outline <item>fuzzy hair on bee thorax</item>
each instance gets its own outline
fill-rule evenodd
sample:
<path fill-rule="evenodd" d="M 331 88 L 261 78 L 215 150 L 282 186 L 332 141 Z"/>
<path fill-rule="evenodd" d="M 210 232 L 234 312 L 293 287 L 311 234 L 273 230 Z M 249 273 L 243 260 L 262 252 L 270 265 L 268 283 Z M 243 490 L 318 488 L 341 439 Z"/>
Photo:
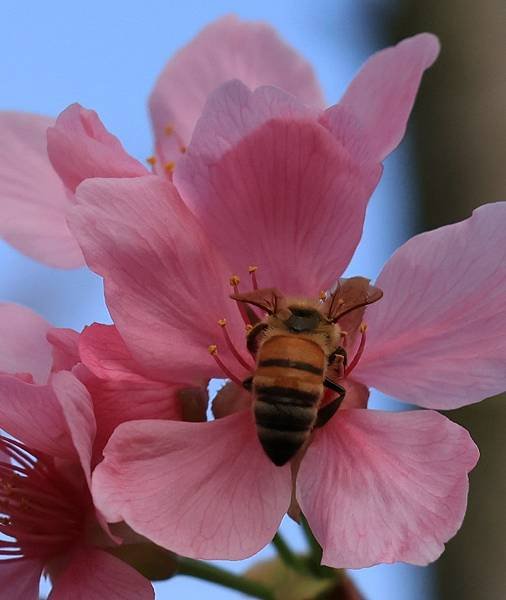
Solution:
<path fill-rule="evenodd" d="M 320 310 L 320 303 L 307 299 L 289 299 L 284 307 L 274 314 L 267 317 L 264 323 L 268 326 L 264 329 L 262 337 L 264 341 L 272 336 L 281 335 L 295 335 L 309 340 L 321 347 L 326 357 L 333 353 L 339 344 L 341 331 L 339 326 L 329 321 Z"/>

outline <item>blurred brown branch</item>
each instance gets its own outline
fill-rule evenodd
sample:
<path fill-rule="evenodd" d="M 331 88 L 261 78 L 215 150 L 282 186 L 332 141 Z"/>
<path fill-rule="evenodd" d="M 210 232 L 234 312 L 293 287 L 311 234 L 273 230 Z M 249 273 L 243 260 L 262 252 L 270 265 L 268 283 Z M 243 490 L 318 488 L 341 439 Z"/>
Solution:
<path fill-rule="evenodd" d="M 398 4 L 398 21 L 390 32 L 391 42 L 423 30 L 433 31 L 442 39 L 441 57 L 425 77 L 414 115 L 414 136 L 423 220 L 419 225 L 420 230 L 436 227 L 467 218 L 473 209 L 481 204 L 505 199 L 506 118 L 504 108 L 506 104 L 506 78 L 504 74 L 504 58 L 506 54 L 506 6 L 502 0 L 443 2 L 431 0 L 422 3 L 411 0 Z M 506 553 L 506 475 L 504 445 L 504 434 L 506 422 L 506 398 L 498 397 L 448 415 L 468 428 L 481 451 L 481 460 L 471 477 L 471 487 L 468 512 L 462 529 L 438 562 L 440 597 L 444 599 L 475 600 L 499 600 L 505 597 L 506 583 L 504 560 Z"/>

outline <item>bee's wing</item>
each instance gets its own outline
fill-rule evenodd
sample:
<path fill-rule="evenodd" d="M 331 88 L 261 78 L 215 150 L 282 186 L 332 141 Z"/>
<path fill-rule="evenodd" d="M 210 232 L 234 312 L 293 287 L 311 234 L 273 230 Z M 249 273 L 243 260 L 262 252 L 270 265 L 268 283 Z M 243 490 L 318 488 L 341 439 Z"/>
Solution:
<path fill-rule="evenodd" d="M 282 293 L 276 288 L 263 288 L 240 294 L 234 294 L 230 296 L 234 300 L 259 307 L 269 314 L 273 314 L 279 311 L 285 303 L 285 299 Z"/>
<path fill-rule="evenodd" d="M 362 277 L 340 278 L 335 290 L 323 304 L 322 312 L 327 316 L 330 321 L 335 322 L 339 321 L 340 326 L 345 329 L 342 319 L 351 312 L 361 308 L 360 314 L 353 315 L 353 325 L 357 320 L 356 316 L 359 316 L 357 327 L 360 323 L 366 306 L 377 301 L 382 297 L 383 293 L 381 289 L 371 285 L 369 279 Z"/>

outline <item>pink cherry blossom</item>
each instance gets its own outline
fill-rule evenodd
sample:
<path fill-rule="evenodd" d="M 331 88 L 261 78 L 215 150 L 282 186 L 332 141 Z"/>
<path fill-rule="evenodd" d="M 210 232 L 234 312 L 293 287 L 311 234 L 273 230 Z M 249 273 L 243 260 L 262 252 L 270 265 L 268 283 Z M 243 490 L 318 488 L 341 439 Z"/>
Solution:
<path fill-rule="evenodd" d="M 0 375 L 0 394 L 2 398 L 2 427 L 16 436 L 17 440 L 0 435 L 0 511 L 1 515 L 0 578 L 2 589 L 9 589 L 9 597 L 15 600 L 34 600 L 38 599 L 39 581 L 42 572 L 53 578 L 52 598 L 66 599 L 71 597 L 104 598 L 94 579 L 106 580 L 110 598 L 155 598 L 149 582 L 132 568 L 104 551 L 112 542 L 101 528 L 97 519 L 89 487 L 91 474 L 92 448 L 96 426 L 90 397 L 83 385 L 67 371 L 54 374 L 51 385 L 36 386 L 7 375 Z M 78 578 L 69 574 L 86 570 L 89 563 L 94 565 L 94 578 Z"/>
<path fill-rule="evenodd" d="M 95 112 L 74 103 L 55 120 L 37 115 L 9 112 L 0 113 L 0 130 L 3 138 L 0 153 L 0 236 L 24 253 L 51 266 L 73 268 L 85 264 L 80 248 L 67 228 L 66 215 L 74 202 L 74 190 L 81 181 L 90 177 L 137 177 L 148 173 L 144 166 L 125 152 L 117 138 L 107 131 Z M 167 176 L 184 151 L 209 93 L 227 80 L 238 78 L 252 88 L 265 84 L 275 85 L 293 94 L 310 106 L 323 107 L 323 97 L 309 64 L 279 38 L 276 32 L 266 24 L 241 21 L 229 15 L 205 28 L 197 37 L 170 60 L 157 80 L 149 101 L 155 139 L 156 170 Z"/>
<path fill-rule="evenodd" d="M 324 112 L 301 103 L 294 97 L 274 87 L 261 87 L 252 93 L 239 81 L 228 82 L 211 95 L 194 132 L 192 142 L 174 173 L 174 185 L 163 176 L 92 180 L 89 186 L 81 185 L 77 196 L 87 199 L 72 227 L 82 246 L 94 246 L 87 253 L 87 264 L 101 274 L 112 268 L 118 277 L 106 277 L 106 295 L 114 321 L 135 359 L 151 378 L 162 379 L 169 373 L 177 381 L 200 384 L 217 373 L 205 350 L 214 335 L 216 321 L 224 317 L 229 320 L 232 337 L 237 344 L 243 337 L 238 316 L 230 303 L 226 286 L 216 291 L 215 281 L 225 281 L 232 272 L 246 277 L 248 264 L 261 264 L 263 281 L 273 281 L 286 293 L 313 294 L 315 289 L 327 289 L 345 269 L 360 239 L 367 202 L 381 175 L 380 160 L 401 136 L 423 71 L 435 60 L 439 46 L 433 35 L 422 34 L 380 53 L 384 60 L 370 59 L 381 70 L 398 56 L 403 109 L 390 114 L 385 108 L 378 117 L 391 123 L 378 140 L 354 116 L 348 102 L 344 109 L 338 104 Z M 377 76 L 367 63 L 359 75 L 354 95 L 358 107 L 366 94 L 364 79 Z M 201 314 L 202 297 L 206 297 L 208 317 L 195 327 L 195 314 Z M 82 143 L 75 137 L 75 153 L 78 158 Z M 396 79 L 384 91 L 392 96 Z M 199 377 L 193 365 L 202 365 Z M 165 298 L 172 297 L 174 302 L 168 305 Z M 178 349 L 184 344 L 184 355 Z"/>
<path fill-rule="evenodd" d="M 377 55 L 367 63 L 341 102 L 324 113 L 273 87 L 261 87 L 252 92 L 237 80 L 223 85 L 209 97 L 185 156 L 180 159 L 172 180 L 159 176 L 89 179 L 78 187 L 70 224 L 90 267 L 104 277 L 106 299 L 118 331 L 135 361 L 151 378 L 171 377 L 192 387 L 225 374 L 238 383 L 249 374 L 243 321 L 227 285 L 230 274 L 233 288 L 251 278 L 252 285 L 312 298 L 333 286 L 346 267 L 360 239 L 366 205 L 381 173 L 380 161 L 401 139 L 423 70 L 433 62 L 439 48 L 433 36 L 423 33 Z M 469 474 L 479 455 L 467 431 L 434 411 L 418 411 L 396 414 L 366 410 L 369 385 L 430 408 L 447 408 L 478 399 L 506 388 L 504 363 L 506 351 L 495 317 L 506 297 L 506 274 L 504 261 L 506 205 L 501 203 L 480 208 L 468 221 L 417 237 L 397 252 L 377 280 L 385 298 L 364 313 L 369 327 L 363 356 L 344 382 L 348 394 L 340 410 L 323 428 L 316 430 L 296 472 L 295 497 L 324 550 L 323 563 L 337 567 L 362 567 L 381 562 L 404 561 L 423 565 L 437 558 L 463 521 Z M 252 398 L 233 383 L 215 401 L 217 419 L 206 423 L 148 420 L 120 424 L 111 437 L 93 477 L 94 496 L 109 522 L 125 520 L 132 528 L 161 545 L 191 557 L 239 559 L 254 553 L 271 539 L 291 502 L 294 468 L 275 466 L 261 449 L 250 407 Z M 107 361 L 107 352 L 98 349 L 96 363 Z M 208 346 L 218 343 L 220 348 L 213 361 Z M 481 291 L 465 302 L 477 280 Z M 88 360 L 93 362 L 94 345 L 90 343 Z"/>
<path fill-rule="evenodd" d="M 115 544 L 101 528 L 102 516 L 97 517 L 89 488 L 92 469 L 101 458 L 103 448 L 116 425 L 128 419 L 159 418 L 180 418 L 182 414 L 177 385 L 149 380 L 140 373 L 113 326 L 97 325 L 87 328 L 81 336 L 75 331 L 55 328 L 28 309 L 13 304 L 0 304 L 0 398 L 0 427 L 14 438 L 0 436 L 0 534 L 0 580 L 2 587 L 8 586 L 14 599 L 38 598 L 39 579 L 42 572 L 50 575 L 54 583 L 51 598 L 103 598 L 105 588 L 110 598 L 154 598 L 150 583 L 128 566 L 103 550 Z M 109 359 L 98 367 L 90 360 L 90 370 L 81 361 L 90 339 L 94 340 L 95 356 L 106 347 Z"/>

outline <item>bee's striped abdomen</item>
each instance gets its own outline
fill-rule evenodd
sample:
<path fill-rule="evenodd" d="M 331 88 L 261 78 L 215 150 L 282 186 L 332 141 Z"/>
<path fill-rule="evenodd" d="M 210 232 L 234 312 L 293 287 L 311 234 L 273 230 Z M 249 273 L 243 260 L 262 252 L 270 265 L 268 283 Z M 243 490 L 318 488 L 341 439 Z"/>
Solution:
<path fill-rule="evenodd" d="M 254 409 L 259 439 L 267 455 L 277 465 L 283 465 L 294 456 L 309 436 L 314 424 L 323 390 L 323 378 L 326 361 L 323 351 L 318 345 L 308 339 L 296 336 L 273 336 L 264 342 L 257 358 L 257 367 L 253 380 L 253 389 L 255 397 Z"/>

